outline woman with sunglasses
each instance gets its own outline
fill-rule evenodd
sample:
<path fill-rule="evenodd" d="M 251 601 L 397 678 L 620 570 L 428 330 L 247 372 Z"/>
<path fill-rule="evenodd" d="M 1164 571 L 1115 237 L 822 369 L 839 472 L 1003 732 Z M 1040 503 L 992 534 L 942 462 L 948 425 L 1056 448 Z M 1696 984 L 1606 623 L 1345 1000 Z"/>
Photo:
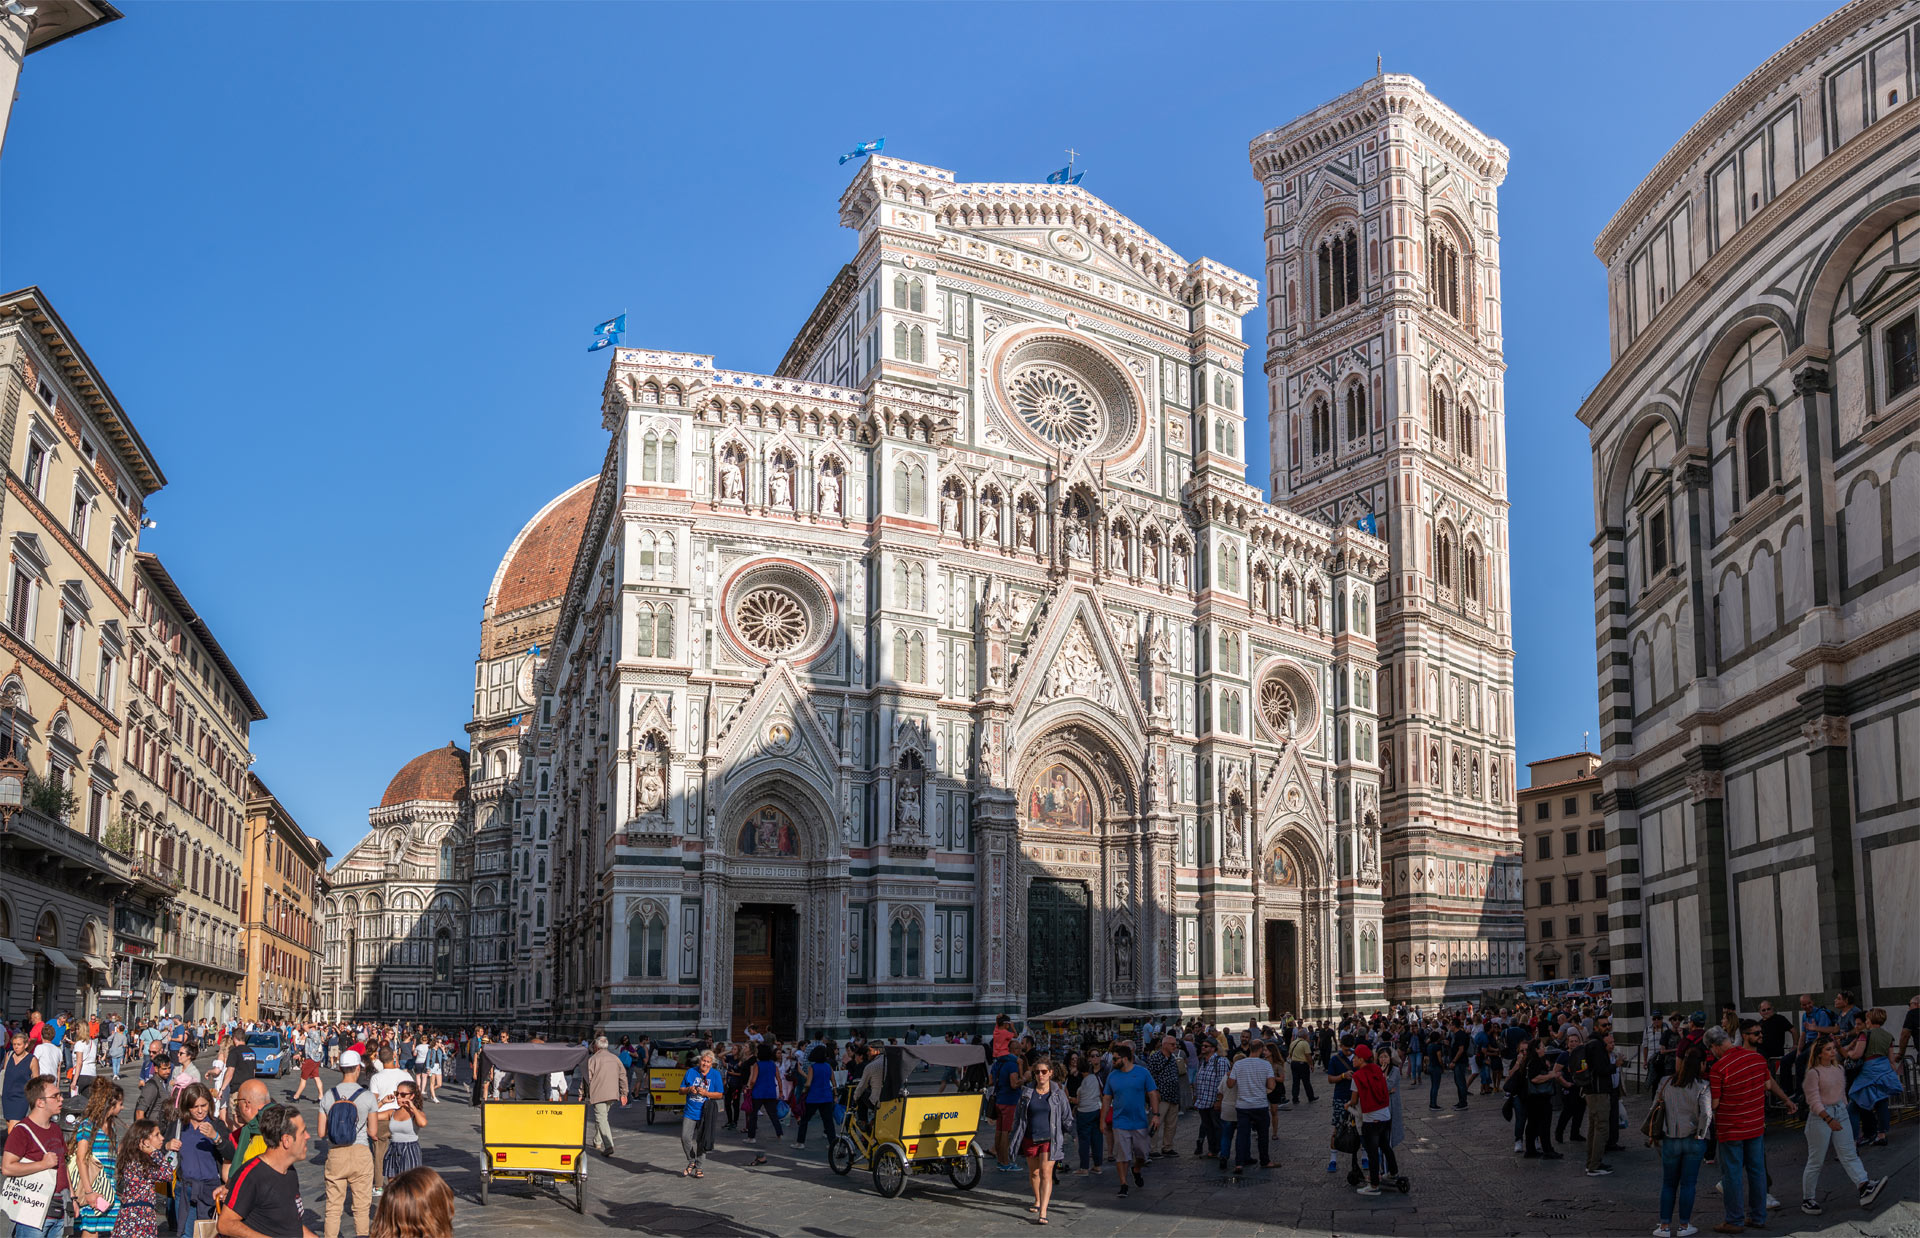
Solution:
<path fill-rule="evenodd" d="M 1065 1133 L 1073 1127 L 1072 1108 L 1065 1087 L 1054 1081 L 1055 1064 L 1050 1056 L 1039 1056 L 1028 1069 L 1029 1082 L 1020 1089 L 1009 1143 L 1026 1161 L 1034 1202 L 1029 1208 L 1038 1224 L 1048 1224 L 1047 1212 L 1054 1182 L 1053 1165 L 1065 1161 Z"/>
<path fill-rule="evenodd" d="M 393 1097 L 394 1109 L 374 1112 L 369 1134 L 376 1140 L 385 1136 L 389 1141 L 382 1165 L 384 1181 L 390 1181 L 423 1163 L 418 1133 L 427 1127 L 428 1121 L 421 1109 L 418 1086 L 411 1082 L 401 1082 L 396 1086 Z"/>

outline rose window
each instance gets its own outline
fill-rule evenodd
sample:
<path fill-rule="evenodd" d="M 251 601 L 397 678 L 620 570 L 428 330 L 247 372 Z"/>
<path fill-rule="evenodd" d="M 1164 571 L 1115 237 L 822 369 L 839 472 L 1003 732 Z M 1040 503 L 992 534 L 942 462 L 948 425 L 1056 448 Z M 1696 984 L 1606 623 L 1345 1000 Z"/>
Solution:
<path fill-rule="evenodd" d="M 734 618 L 736 628 L 744 642 L 756 652 L 769 657 L 777 657 L 792 652 L 805 642 L 809 628 L 807 612 L 798 599 L 784 589 L 773 587 L 759 587 L 745 594 L 737 605 Z"/>
<path fill-rule="evenodd" d="M 1293 720 L 1297 712 L 1295 701 L 1290 691 L 1276 678 L 1271 678 L 1262 684 L 1260 695 L 1260 706 L 1264 719 L 1273 732 L 1283 737 L 1291 734 Z"/>
<path fill-rule="evenodd" d="M 1020 418 L 1030 430 L 1055 447 L 1076 452 L 1089 447 L 1101 433 L 1103 424 L 1097 401 L 1076 376 L 1054 366 L 1034 365 L 1014 374 L 1008 384 L 1008 389 Z"/>

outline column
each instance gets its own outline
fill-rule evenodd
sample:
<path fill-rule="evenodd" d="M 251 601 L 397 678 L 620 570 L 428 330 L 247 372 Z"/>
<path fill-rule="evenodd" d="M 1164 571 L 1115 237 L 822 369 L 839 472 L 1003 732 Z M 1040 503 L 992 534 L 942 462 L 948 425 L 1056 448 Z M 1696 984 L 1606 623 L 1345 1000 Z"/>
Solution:
<path fill-rule="evenodd" d="M 1735 983 L 1728 889 L 1725 825 L 1724 777 L 1719 770 L 1700 770 L 1686 775 L 1695 837 L 1696 888 L 1699 900 L 1701 987 L 1701 1002 L 1712 1018 L 1720 1005 L 1735 1000 Z M 1700 749 L 1689 755 L 1690 762 L 1700 760 Z"/>
<path fill-rule="evenodd" d="M 1825 989 L 1844 988 L 1859 993 L 1862 979 L 1858 918 L 1856 912 L 1856 873 L 1847 753 L 1851 729 L 1847 717 L 1822 713 L 1805 722 L 1802 729 L 1809 747 L 1809 773 L 1818 892 L 1821 961 Z"/>

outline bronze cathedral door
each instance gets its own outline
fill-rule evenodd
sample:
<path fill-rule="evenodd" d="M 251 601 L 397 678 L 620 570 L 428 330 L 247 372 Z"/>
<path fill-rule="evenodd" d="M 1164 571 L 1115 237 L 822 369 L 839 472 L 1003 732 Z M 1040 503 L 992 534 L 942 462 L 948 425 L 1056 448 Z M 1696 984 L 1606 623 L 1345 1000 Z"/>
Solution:
<path fill-rule="evenodd" d="M 1037 879 L 1030 886 L 1028 904 L 1028 981 L 1026 1010 L 1029 1017 L 1065 1006 L 1084 1002 L 1090 999 L 1089 969 L 1090 895 L 1084 882 Z"/>

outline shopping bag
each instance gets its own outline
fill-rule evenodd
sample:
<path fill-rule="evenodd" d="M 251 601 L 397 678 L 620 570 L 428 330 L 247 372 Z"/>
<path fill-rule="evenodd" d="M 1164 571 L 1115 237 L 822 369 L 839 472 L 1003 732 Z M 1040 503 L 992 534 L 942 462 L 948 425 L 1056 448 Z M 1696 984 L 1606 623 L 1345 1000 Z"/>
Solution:
<path fill-rule="evenodd" d="M 55 1193 L 57 1170 L 49 1169 L 37 1173 L 5 1178 L 0 1184 L 0 1214 L 8 1217 L 18 1226 L 35 1229 L 43 1226 Z"/>
<path fill-rule="evenodd" d="M 192 1238 L 218 1238 L 218 1221 L 202 1219 L 194 1222 Z"/>

